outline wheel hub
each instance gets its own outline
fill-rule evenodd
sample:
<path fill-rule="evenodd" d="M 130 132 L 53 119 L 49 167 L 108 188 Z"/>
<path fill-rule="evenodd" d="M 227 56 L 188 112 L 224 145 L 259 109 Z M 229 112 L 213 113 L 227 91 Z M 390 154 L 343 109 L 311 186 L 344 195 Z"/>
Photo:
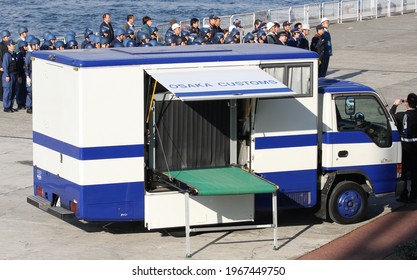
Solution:
<path fill-rule="evenodd" d="M 359 193 L 354 190 L 349 190 L 344 192 L 339 196 L 337 207 L 338 208 L 338 212 L 344 217 L 352 217 L 356 215 L 359 211 L 361 207 L 362 204 L 361 199 Z"/>

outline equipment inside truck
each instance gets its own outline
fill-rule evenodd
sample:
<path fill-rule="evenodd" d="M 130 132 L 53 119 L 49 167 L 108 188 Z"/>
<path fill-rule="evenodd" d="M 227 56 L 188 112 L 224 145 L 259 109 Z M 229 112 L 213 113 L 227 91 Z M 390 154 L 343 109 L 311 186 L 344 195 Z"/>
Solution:
<path fill-rule="evenodd" d="M 235 68 L 219 67 L 212 67 L 212 69 L 149 70 L 145 78 L 147 107 L 145 119 L 146 141 L 145 155 L 147 178 L 146 187 L 148 205 L 160 204 L 165 197 L 152 196 L 152 193 L 173 192 L 171 200 L 163 200 L 172 205 L 168 211 L 180 206 L 174 203 L 175 192 L 185 194 L 184 218 L 187 240 L 187 256 L 189 256 L 189 231 L 209 231 L 213 228 L 190 228 L 190 224 L 197 225 L 229 223 L 254 221 L 254 194 L 272 194 L 273 214 L 273 223 L 266 225 L 246 225 L 239 228 L 249 228 L 270 227 L 274 228 L 274 245 L 276 249 L 277 211 L 276 198 L 278 186 L 262 178 L 251 172 L 251 144 L 252 122 L 255 116 L 257 98 L 267 98 L 293 93 L 290 89 L 258 67 L 239 67 L 239 72 Z M 180 225 L 172 222 L 172 218 L 158 217 L 154 213 L 152 218 L 145 219 L 149 228 L 170 225 Z M 227 196 L 227 200 L 220 205 L 212 199 L 208 202 L 204 197 L 218 197 Z M 210 216 L 206 212 L 215 211 L 216 217 L 199 222 L 198 217 Z M 202 197 L 201 200 L 194 198 L 192 202 L 198 202 L 199 206 L 190 206 L 189 196 Z M 153 213 L 159 212 L 157 206 L 149 206 Z M 190 212 L 197 218 L 191 219 Z M 160 221 L 166 218 L 166 223 Z"/>

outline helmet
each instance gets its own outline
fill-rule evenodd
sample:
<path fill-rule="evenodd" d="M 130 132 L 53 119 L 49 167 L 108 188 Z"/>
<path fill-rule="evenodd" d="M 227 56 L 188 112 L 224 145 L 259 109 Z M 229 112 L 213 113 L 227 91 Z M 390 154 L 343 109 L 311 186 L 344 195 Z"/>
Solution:
<path fill-rule="evenodd" d="M 116 28 L 115 32 L 115 36 L 117 37 L 121 35 L 125 35 L 125 31 L 121 28 Z"/>
<path fill-rule="evenodd" d="M 21 34 L 25 32 L 29 32 L 28 31 L 27 27 L 20 27 L 19 30 L 19 34 Z"/>
<path fill-rule="evenodd" d="M 231 37 L 233 37 L 239 35 L 240 35 L 240 31 L 236 28 L 234 28 L 229 32 L 231 33 L 229 33 Z"/>
<path fill-rule="evenodd" d="M 215 33 L 215 34 L 212 40 L 213 44 L 218 44 L 222 43 L 220 41 L 223 37 L 224 39 L 224 33 L 220 32 L 219 32 Z"/>
<path fill-rule="evenodd" d="M 129 27 L 126 31 L 126 34 L 129 35 L 133 35 L 134 34 L 134 30 L 130 28 Z"/>
<path fill-rule="evenodd" d="M 233 36 L 228 35 L 230 36 L 226 37 L 224 43 L 226 44 L 230 44 L 234 42 L 234 40 Z"/>
<path fill-rule="evenodd" d="M 47 33 L 44 38 L 46 41 L 56 40 L 56 36 L 51 33 Z"/>
<path fill-rule="evenodd" d="M 7 30 L 3 30 L 1 33 L 2 38 L 7 37 L 5 36 L 10 37 L 11 36 L 10 32 Z"/>
<path fill-rule="evenodd" d="M 124 47 L 137 47 L 137 43 L 134 41 L 130 39 L 125 39 L 123 42 Z"/>
<path fill-rule="evenodd" d="M 150 43 L 146 43 L 152 45 L 153 46 L 157 46 L 157 42 L 156 39 L 152 39 L 148 42 Z"/>
<path fill-rule="evenodd" d="M 65 43 L 64 42 L 59 40 L 60 41 L 56 41 L 54 45 L 55 48 L 64 47 L 65 49 Z"/>
<path fill-rule="evenodd" d="M 254 35 L 251 33 L 247 33 L 244 37 L 244 42 L 247 43 L 255 39 Z"/>
<path fill-rule="evenodd" d="M 203 27 L 201 30 L 201 36 L 203 37 L 208 36 L 206 35 L 210 33 L 211 35 L 211 29 L 206 27 Z"/>
<path fill-rule="evenodd" d="M 29 41 L 30 45 L 40 45 L 40 40 L 37 38 L 35 37 L 33 38 Z"/>
<path fill-rule="evenodd" d="M 137 40 L 142 42 L 143 41 L 147 39 L 151 39 L 150 35 L 146 32 L 138 32 L 137 35 Z"/>
<path fill-rule="evenodd" d="M 71 34 L 66 34 L 64 40 L 65 38 L 65 42 L 68 42 L 72 40 L 75 40 L 75 36 Z"/>
<path fill-rule="evenodd" d="M 173 43 L 176 43 L 176 37 L 178 36 L 173 35 L 169 35 L 165 37 L 165 45 L 169 46 Z"/>
<path fill-rule="evenodd" d="M 19 41 L 18 46 L 17 45 L 18 49 L 19 49 L 23 47 L 28 46 L 28 43 L 25 41 Z"/>
<path fill-rule="evenodd" d="M 45 39 L 45 37 L 49 36 L 47 35 L 49 34 L 53 34 L 49 31 L 45 31 L 47 32 L 44 32 L 42 37 Z"/>
<path fill-rule="evenodd" d="M 109 38 L 107 37 L 101 37 L 100 40 L 100 44 L 109 44 L 110 42 L 109 43 Z"/>
<path fill-rule="evenodd" d="M 26 41 L 29 42 L 35 37 L 35 36 L 31 34 L 26 37 Z"/>
<path fill-rule="evenodd" d="M 180 46 L 184 41 L 182 37 L 178 36 L 176 36 L 176 42 L 175 40 L 176 44 L 176 45 Z"/>
<path fill-rule="evenodd" d="M 97 43 L 95 44 L 100 43 L 101 37 L 97 35 L 90 35 L 90 42 Z"/>
<path fill-rule="evenodd" d="M 200 37 L 196 37 L 193 41 L 193 45 L 200 45 L 206 42 L 204 38 Z"/>
<path fill-rule="evenodd" d="M 257 33 L 257 37 L 259 38 L 263 35 L 267 36 L 265 35 L 267 35 L 265 31 L 263 30 L 259 30 Z"/>
<path fill-rule="evenodd" d="M 52 46 L 52 43 L 49 41 L 44 41 L 41 47 L 39 48 L 42 50 L 47 50 L 48 48 L 48 47 Z"/>
<path fill-rule="evenodd" d="M 92 31 L 94 30 L 89 29 L 91 28 L 86 28 L 84 33 L 84 37 L 88 37 L 95 32 Z"/>
<path fill-rule="evenodd" d="M 180 35 L 182 38 L 186 38 L 185 37 L 190 35 L 190 31 L 185 29 L 181 31 Z"/>
<path fill-rule="evenodd" d="M 78 46 L 78 44 L 76 40 L 70 40 L 68 41 L 67 42 L 67 47 L 68 49 L 72 49 L 74 46 Z"/>
<path fill-rule="evenodd" d="M 85 45 L 85 49 L 91 49 L 96 47 L 90 43 L 89 43 Z"/>
<path fill-rule="evenodd" d="M 100 27 L 100 34 L 107 33 L 109 33 L 109 29 L 110 31 L 109 27 L 103 25 L 103 26 Z"/>

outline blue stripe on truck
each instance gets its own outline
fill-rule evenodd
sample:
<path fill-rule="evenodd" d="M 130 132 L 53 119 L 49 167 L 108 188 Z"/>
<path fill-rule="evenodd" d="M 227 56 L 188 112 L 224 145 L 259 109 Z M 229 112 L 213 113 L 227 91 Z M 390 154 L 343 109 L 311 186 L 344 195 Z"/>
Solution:
<path fill-rule="evenodd" d="M 66 155 L 79 160 L 95 160 L 108 159 L 121 158 L 144 157 L 144 144 L 128 145 L 113 146 L 91 147 L 78 147 L 40 133 L 33 131 L 33 142 L 37 144 L 55 151 Z"/>
<path fill-rule="evenodd" d="M 278 136 L 266 137 L 257 137 L 255 140 L 255 149 L 259 150 L 261 149 L 284 148 L 300 147 L 307 146 L 317 146 L 317 134 L 306 134 L 304 135 Z"/>

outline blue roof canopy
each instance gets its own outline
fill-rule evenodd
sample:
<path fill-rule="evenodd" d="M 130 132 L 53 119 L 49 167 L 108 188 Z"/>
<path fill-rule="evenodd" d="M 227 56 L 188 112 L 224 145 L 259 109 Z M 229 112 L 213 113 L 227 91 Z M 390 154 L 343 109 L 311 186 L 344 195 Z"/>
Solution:
<path fill-rule="evenodd" d="M 39 58 L 79 68 L 86 67 L 115 66 L 178 63 L 214 62 L 221 61 L 255 60 L 290 59 L 316 59 L 318 54 L 298 48 L 268 44 L 233 44 L 231 45 L 203 45 L 175 47 L 153 47 L 94 49 L 71 50 L 57 51 L 40 51 L 34 52 L 33 56 Z"/>
<path fill-rule="evenodd" d="M 375 90 L 365 85 L 350 81 L 344 80 L 334 79 L 320 78 L 319 80 L 319 84 L 318 91 L 320 94 L 329 93 L 335 93 L 364 92 L 375 92 Z"/>

